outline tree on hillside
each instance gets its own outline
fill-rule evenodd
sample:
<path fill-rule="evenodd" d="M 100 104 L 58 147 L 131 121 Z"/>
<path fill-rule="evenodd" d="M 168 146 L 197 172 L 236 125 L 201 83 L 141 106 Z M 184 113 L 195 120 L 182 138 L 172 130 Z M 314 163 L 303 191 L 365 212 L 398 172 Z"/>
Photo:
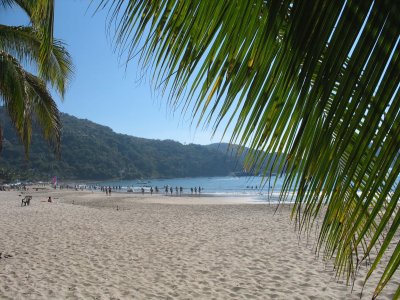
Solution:
<path fill-rule="evenodd" d="M 63 97 L 69 79 L 72 73 L 72 64 L 71 59 L 62 42 L 53 38 L 54 0 L 40 0 L 36 1 L 24 0 L 0 0 L 0 9 L 7 9 L 14 5 L 18 6 L 26 13 L 30 20 L 30 26 L 8 26 L 0 23 L 0 102 L 6 109 L 13 123 L 24 146 L 26 155 L 28 155 L 32 132 L 32 120 L 36 120 L 42 128 L 44 137 L 54 146 L 55 153 L 59 153 L 61 126 L 59 114 L 56 104 L 46 86 L 48 83 Z M 38 71 L 36 76 L 25 69 L 24 64 Z M 2 136 L 0 136 L 0 147 L 2 144 Z"/>
<path fill-rule="evenodd" d="M 314 224 L 317 216 L 324 212 L 318 240 L 318 250 L 323 249 L 325 258 L 333 258 L 338 275 L 346 275 L 348 281 L 352 279 L 360 263 L 368 258 L 373 249 L 377 249 L 377 255 L 371 265 L 366 281 L 384 255 L 388 255 L 388 263 L 373 296 L 378 294 L 398 269 L 400 262 L 400 243 L 392 250 L 388 250 L 389 243 L 398 241 L 400 218 L 399 152 L 400 146 L 400 5 L 398 1 L 380 0 L 332 1 L 320 0 L 310 1 L 288 0 L 219 1 L 209 0 L 165 1 L 147 1 L 99 0 L 99 8 L 109 9 L 110 24 L 115 26 L 115 41 L 129 62 L 136 54 L 145 69 L 149 68 L 154 71 L 153 83 L 157 87 L 162 86 L 170 90 L 169 99 L 173 105 L 193 105 L 193 116 L 216 128 L 224 118 L 233 129 L 232 142 L 250 146 L 254 150 L 246 157 L 249 165 L 262 166 L 265 158 L 263 153 L 287 153 L 285 161 L 268 160 L 264 175 L 277 164 L 281 172 L 286 171 L 285 182 L 281 197 L 286 199 L 292 189 L 296 190 L 295 203 L 293 213 L 300 230 L 309 230 Z M 400 296 L 400 286 L 395 297 Z"/>

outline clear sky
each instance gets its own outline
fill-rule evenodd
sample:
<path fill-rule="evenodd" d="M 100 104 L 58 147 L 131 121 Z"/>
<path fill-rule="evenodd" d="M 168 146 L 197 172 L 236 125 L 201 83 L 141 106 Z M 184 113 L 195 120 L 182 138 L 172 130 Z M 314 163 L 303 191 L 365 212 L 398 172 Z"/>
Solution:
<path fill-rule="evenodd" d="M 185 115 L 178 111 L 174 113 L 171 107 L 167 105 L 167 95 L 163 96 L 158 92 L 151 89 L 148 80 L 139 80 L 141 73 L 136 60 L 130 63 L 127 70 L 117 53 L 113 52 L 114 46 L 110 38 L 106 33 L 107 22 L 106 17 L 107 10 L 93 15 L 95 5 L 89 6 L 90 1 L 80 0 L 56 0 L 54 37 L 62 40 L 67 44 L 67 48 L 72 57 L 75 68 L 74 75 L 63 102 L 56 100 L 60 111 L 110 127 L 116 132 L 140 137 L 156 139 L 172 139 L 184 143 L 208 144 L 220 141 L 222 135 L 217 133 L 212 140 L 212 129 L 196 128 L 196 124 L 191 125 L 192 121 L 190 111 Z M 28 25 L 28 20 L 22 11 L 17 8 L 0 10 L 0 23 L 12 25 Z M 228 141 L 230 136 L 224 137 L 224 141 Z M 59 98 L 53 93 L 54 98 Z M 222 127 L 218 132 L 223 132 Z"/>

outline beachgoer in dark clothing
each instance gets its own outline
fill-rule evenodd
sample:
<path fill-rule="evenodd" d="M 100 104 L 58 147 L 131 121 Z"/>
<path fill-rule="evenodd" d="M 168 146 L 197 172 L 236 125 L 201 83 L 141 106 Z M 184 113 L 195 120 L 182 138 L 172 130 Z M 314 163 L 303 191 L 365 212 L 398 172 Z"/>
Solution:
<path fill-rule="evenodd" d="M 197 194 L 197 187 L 194 188 L 195 194 Z"/>
<path fill-rule="evenodd" d="M 109 194 L 111 197 L 111 185 L 109 188 Z"/>
<path fill-rule="evenodd" d="M 181 188 L 180 186 L 180 194 L 182 194 L 183 190 L 182 186 Z"/>
<path fill-rule="evenodd" d="M 173 190 L 173 189 L 174 188 L 170 187 L 170 192 L 172 196 Z"/>
<path fill-rule="evenodd" d="M 193 194 L 193 188 L 191 186 L 191 194 Z"/>
<path fill-rule="evenodd" d="M 151 186 L 150 190 L 151 196 L 153 193 L 153 188 Z"/>

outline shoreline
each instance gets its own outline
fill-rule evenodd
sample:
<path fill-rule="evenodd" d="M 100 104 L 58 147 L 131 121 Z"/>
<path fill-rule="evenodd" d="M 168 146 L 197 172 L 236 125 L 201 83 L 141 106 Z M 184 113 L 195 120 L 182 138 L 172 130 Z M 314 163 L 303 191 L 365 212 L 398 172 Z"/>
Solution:
<path fill-rule="evenodd" d="M 360 276 L 355 280 L 353 292 L 342 280 L 335 279 L 333 269 L 316 257 L 313 248 L 314 238 L 298 235 L 290 221 L 290 204 L 281 205 L 279 209 L 267 203 L 249 203 L 238 197 L 197 197 L 118 194 L 107 195 L 85 191 L 47 189 L 49 190 L 0 192 L 0 252 L 4 253 L 0 261 L 0 299 L 41 299 L 45 298 L 68 299 L 108 299 L 112 298 L 127 299 L 211 299 L 359 299 L 364 277 Z M 384 289 L 379 299 L 391 299 L 400 281 L 399 276 L 396 272 L 393 282 Z M 371 299 L 378 271 L 364 289 L 361 299 Z M 33 198 L 30 206 L 21 207 L 20 195 L 32 194 Z M 51 204 L 45 200 L 50 196 L 54 199 Z"/>

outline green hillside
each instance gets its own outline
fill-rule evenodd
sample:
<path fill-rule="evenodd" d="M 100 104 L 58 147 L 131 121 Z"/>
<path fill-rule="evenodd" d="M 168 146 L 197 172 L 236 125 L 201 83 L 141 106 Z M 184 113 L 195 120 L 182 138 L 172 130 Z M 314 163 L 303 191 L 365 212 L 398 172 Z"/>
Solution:
<path fill-rule="evenodd" d="M 63 127 L 62 135 L 61 156 L 60 160 L 56 159 L 47 143 L 42 138 L 40 132 L 36 127 L 33 134 L 29 160 L 25 159 L 23 149 L 8 118 L 1 108 L 0 115 L 4 134 L 3 149 L 0 155 L 0 175 L 3 180 L 19 179 L 24 180 L 30 179 L 47 180 L 55 175 L 63 179 L 88 180 L 117 179 L 192 177 L 203 176 L 222 176 L 242 171 L 242 164 L 236 160 L 234 155 L 229 155 L 220 149 L 227 149 L 225 144 L 219 149 L 213 145 L 205 146 L 192 144 L 186 145 L 170 140 L 152 140 L 114 133 L 110 128 L 65 114 L 61 116 Z"/>

